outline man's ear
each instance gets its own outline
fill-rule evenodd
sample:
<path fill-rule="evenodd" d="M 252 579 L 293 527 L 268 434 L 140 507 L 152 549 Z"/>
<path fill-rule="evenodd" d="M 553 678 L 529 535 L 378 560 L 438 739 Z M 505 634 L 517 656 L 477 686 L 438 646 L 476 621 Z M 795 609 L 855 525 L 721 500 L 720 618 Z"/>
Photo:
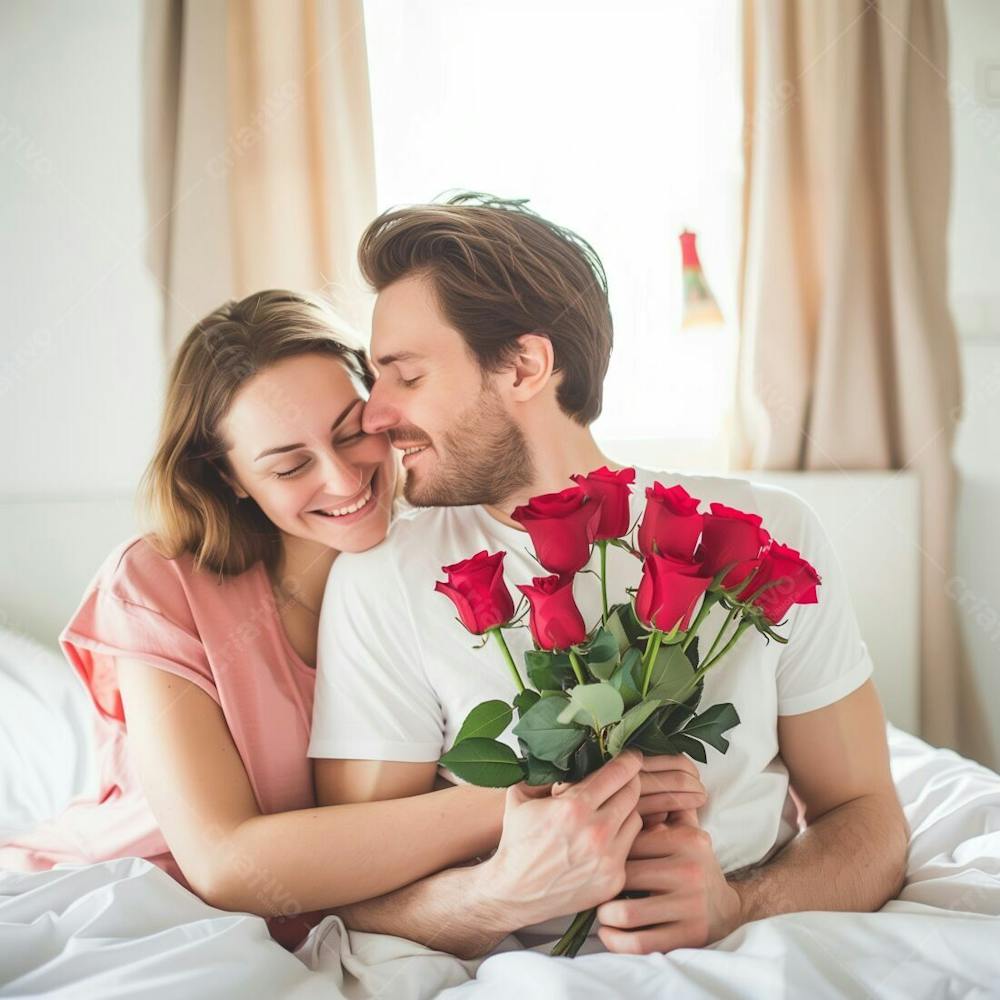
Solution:
<path fill-rule="evenodd" d="M 535 333 L 527 333 L 518 338 L 518 351 L 511 365 L 513 379 L 510 390 L 512 398 L 517 401 L 524 402 L 534 397 L 548 385 L 554 373 L 554 353 L 551 342 L 546 335 Z"/>

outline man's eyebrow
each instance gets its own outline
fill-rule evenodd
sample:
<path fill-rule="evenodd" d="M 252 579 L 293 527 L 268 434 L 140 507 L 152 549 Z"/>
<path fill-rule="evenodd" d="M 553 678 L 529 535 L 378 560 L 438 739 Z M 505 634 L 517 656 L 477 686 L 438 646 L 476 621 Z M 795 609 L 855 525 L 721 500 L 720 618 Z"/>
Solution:
<path fill-rule="evenodd" d="M 266 449 L 256 456 L 254 460 L 255 462 L 265 457 L 288 452 L 305 447 L 304 443 L 295 443 Z M 353 409 L 363 402 L 360 398 L 352 401 L 340 414 L 334 421 L 330 429 L 332 433 L 346 418 Z"/>
<path fill-rule="evenodd" d="M 384 355 L 376 359 L 376 365 L 383 367 L 398 362 L 416 360 L 421 360 L 422 356 L 414 352 L 408 351 L 402 351 L 392 354 Z"/>

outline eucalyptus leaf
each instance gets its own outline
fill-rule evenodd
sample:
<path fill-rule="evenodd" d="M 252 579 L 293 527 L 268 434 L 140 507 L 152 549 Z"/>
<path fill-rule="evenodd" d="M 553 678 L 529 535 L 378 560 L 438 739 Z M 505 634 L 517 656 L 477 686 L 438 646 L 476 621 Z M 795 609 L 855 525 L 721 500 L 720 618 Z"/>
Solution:
<path fill-rule="evenodd" d="M 505 730 L 512 720 L 513 713 L 510 705 L 498 700 L 492 700 L 480 704 L 473 708 L 467 716 L 455 738 L 455 745 L 469 738 L 484 738 L 491 739 L 497 737 Z"/>
<path fill-rule="evenodd" d="M 578 685 L 571 689 L 569 702 L 558 717 L 558 721 L 564 724 L 575 723 L 588 726 L 597 731 L 621 719 L 624 712 L 624 701 L 617 689 L 605 682 Z"/>
<path fill-rule="evenodd" d="M 632 604 L 629 602 L 615 605 L 609 612 L 609 620 L 607 626 L 619 639 L 621 649 L 644 641 L 650 630 L 640 622 L 635 615 Z M 621 634 L 627 640 L 625 647 L 621 647 Z"/>
<path fill-rule="evenodd" d="M 513 733 L 522 739 L 529 749 L 531 754 L 539 759 L 553 763 L 558 767 L 565 768 L 570 758 L 586 737 L 586 731 L 579 727 L 559 722 L 559 716 L 570 704 L 569 697 L 561 694 L 554 694 L 548 697 L 543 697 L 522 716 L 514 728 Z"/>
<path fill-rule="evenodd" d="M 463 740 L 442 756 L 440 762 L 460 778 L 472 784 L 483 787 L 507 787 L 523 780 L 525 774 L 524 765 L 510 747 L 495 740 L 475 737 Z"/>
<path fill-rule="evenodd" d="M 607 740 L 607 752 L 614 757 L 628 745 L 628 741 L 660 706 L 657 701 L 646 701 L 638 704 L 626 712 L 619 723 L 611 730 Z"/>

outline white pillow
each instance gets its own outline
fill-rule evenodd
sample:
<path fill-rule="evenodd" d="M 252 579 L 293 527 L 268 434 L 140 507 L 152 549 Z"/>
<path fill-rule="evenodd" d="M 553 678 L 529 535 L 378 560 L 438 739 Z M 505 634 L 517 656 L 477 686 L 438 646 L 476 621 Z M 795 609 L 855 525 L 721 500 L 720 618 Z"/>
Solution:
<path fill-rule="evenodd" d="M 96 774 L 92 737 L 93 711 L 81 682 L 61 653 L 46 647 L 25 636 L 0 627 L 0 842 L 32 828 L 39 822 L 57 815 L 74 796 L 95 788 Z"/>

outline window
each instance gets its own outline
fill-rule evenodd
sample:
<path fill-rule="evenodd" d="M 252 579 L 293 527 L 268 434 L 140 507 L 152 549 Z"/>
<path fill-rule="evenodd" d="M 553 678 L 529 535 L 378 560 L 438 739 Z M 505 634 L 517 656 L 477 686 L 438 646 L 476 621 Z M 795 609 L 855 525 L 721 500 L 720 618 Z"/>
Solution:
<path fill-rule="evenodd" d="M 557 2 L 553 0 L 368 0 L 365 10 L 372 92 L 379 208 L 431 199 L 450 189 L 469 188 L 504 196 L 530 197 L 533 209 L 576 230 L 596 247 L 608 273 L 616 336 L 603 413 L 593 430 L 600 440 L 641 439 L 675 444 L 682 455 L 714 464 L 729 407 L 742 168 L 738 7 L 733 2 Z M 696 231 L 703 264 L 728 326 L 680 331 L 681 279 L 678 234 L 685 226 Z"/>

